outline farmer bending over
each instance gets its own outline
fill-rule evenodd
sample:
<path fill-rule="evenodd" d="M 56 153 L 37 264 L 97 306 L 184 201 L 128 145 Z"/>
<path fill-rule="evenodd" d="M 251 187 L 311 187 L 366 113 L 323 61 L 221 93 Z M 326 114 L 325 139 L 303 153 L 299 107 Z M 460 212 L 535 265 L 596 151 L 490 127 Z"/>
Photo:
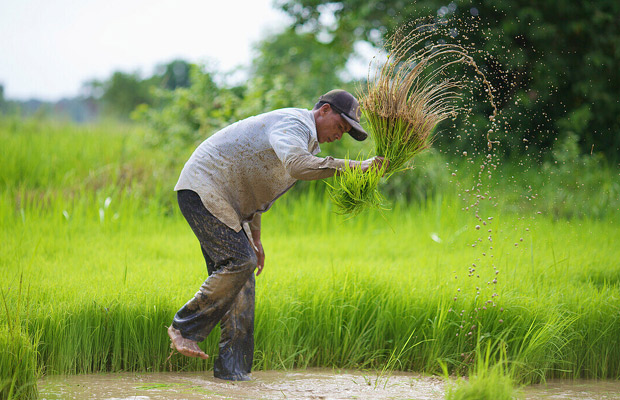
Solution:
<path fill-rule="evenodd" d="M 214 377 L 230 380 L 249 380 L 253 358 L 254 302 L 255 290 L 254 269 L 257 276 L 263 271 L 265 256 L 260 237 L 261 214 L 269 209 L 274 201 L 292 187 L 297 180 L 316 180 L 330 177 L 344 168 L 345 159 L 321 158 L 314 156 L 320 152 L 319 143 L 330 142 L 341 139 L 345 131 L 358 141 L 366 140 L 367 134 L 359 123 L 359 103 L 351 94 L 343 90 L 333 90 L 322 96 L 312 110 L 290 108 L 277 110 L 242 120 L 219 131 L 200 144 L 185 165 L 175 188 L 182 213 L 199 240 L 209 275 L 196 294 L 176 314 L 168 332 L 172 342 L 170 347 L 187 356 L 209 358 L 196 344 L 204 340 L 219 321 L 221 328 L 218 357 L 214 364 Z M 349 161 L 351 166 L 358 166 L 365 171 L 371 168 L 380 168 L 383 160 L 380 156 L 361 162 Z"/>

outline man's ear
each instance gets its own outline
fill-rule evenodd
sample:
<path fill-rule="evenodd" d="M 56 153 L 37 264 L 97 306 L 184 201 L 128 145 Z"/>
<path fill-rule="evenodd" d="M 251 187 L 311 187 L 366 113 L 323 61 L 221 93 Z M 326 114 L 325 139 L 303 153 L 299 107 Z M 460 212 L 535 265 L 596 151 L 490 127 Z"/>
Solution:
<path fill-rule="evenodd" d="M 321 106 L 320 110 L 322 114 L 323 115 L 327 115 L 330 111 L 331 113 L 331 108 L 330 104 L 326 103 Z"/>

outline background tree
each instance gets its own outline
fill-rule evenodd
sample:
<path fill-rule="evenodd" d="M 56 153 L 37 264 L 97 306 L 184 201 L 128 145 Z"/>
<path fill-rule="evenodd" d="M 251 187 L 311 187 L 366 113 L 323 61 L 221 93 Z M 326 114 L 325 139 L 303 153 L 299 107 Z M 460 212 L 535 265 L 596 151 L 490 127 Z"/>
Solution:
<path fill-rule="evenodd" d="M 191 83 L 190 76 L 190 70 L 192 65 L 184 60 L 178 59 L 165 64 L 159 65 L 156 69 L 155 75 L 158 76 L 160 81 L 158 86 L 169 90 L 173 90 L 179 87 L 189 87 Z"/>
<path fill-rule="evenodd" d="M 227 125 L 236 121 L 239 114 L 241 100 L 243 89 L 216 84 L 214 77 L 217 73 L 202 66 L 191 65 L 189 72 L 189 83 L 187 87 L 179 86 L 173 90 L 169 90 L 164 87 L 153 87 L 151 91 L 153 102 L 140 104 L 131 115 L 133 119 L 144 121 L 152 128 L 153 134 L 150 141 L 151 145 L 165 148 L 170 157 L 170 163 L 177 163 L 188 155 L 188 151 L 211 134 Z"/>
<path fill-rule="evenodd" d="M 100 99 L 103 105 L 105 111 L 122 118 L 128 118 L 131 112 L 140 104 L 150 104 L 152 99 L 150 95 L 150 83 L 141 79 L 138 73 L 126 73 L 118 71 L 113 73 L 111 77 L 102 84 L 103 92 Z"/>
<path fill-rule="evenodd" d="M 498 103 L 509 122 L 510 138 L 514 144 L 507 149 L 525 149 L 516 145 L 525 139 L 541 148 L 551 147 L 558 136 L 577 135 L 581 152 L 602 151 L 609 160 L 617 160 L 620 149 L 620 103 L 618 99 L 620 79 L 615 71 L 620 70 L 620 3 L 613 0 L 590 1 L 556 0 L 533 4 L 524 0 L 493 0 L 444 2 L 436 0 L 428 0 L 421 4 L 402 0 L 280 0 L 277 5 L 294 18 L 294 26 L 317 35 L 329 35 L 334 42 L 347 44 L 349 53 L 353 48 L 351 44 L 360 40 L 380 45 L 385 37 L 401 26 L 417 18 L 432 15 L 436 20 L 477 18 L 482 28 L 469 39 L 478 47 L 486 50 L 491 55 L 481 63 L 497 90 Z M 323 20 L 334 20 L 333 25 L 324 24 Z"/>
<path fill-rule="evenodd" d="M 279 86 L 278 81 L 286 83 L 288 95 L 284 94 L 279 104 L 270 103 L 266 108 L 278 108 L 278 106 L 300 106 L 300 102 L 307 106 L 322 94 L 336 87 L 340 87 L 343 83 L 340 76 L 348 59 L 349 53 L 347 46 L 332 42 L 328 43 L 321 41 L 313 33 L 298 32 L 302 30 L 291 26 L 280 33 L 272 35 L 259 42 L 256 47 L 257 53 L 253 60 L 250 74 L 256 85 L 260 86 L 265 90 Z"/>

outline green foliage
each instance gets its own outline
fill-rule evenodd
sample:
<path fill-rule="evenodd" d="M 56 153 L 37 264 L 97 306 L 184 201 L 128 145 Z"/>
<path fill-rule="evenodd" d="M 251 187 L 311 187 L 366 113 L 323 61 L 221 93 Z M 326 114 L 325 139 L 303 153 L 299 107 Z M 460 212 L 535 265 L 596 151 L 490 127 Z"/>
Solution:
<path fill-rule="evenodd" d="M 549 176 L 549 182 L 541 194 L 541 202 L 546 203 L 545 208 L 549 210 L 551 214 L 559 218 L 569 218 L 576 217 L 581 218 L 585 216 L 602 217 L 608 214 L 615 206 L 616 199 L 620 198 L 620 182 L 612 176 L 617 175 L 608 167 L 604 158 L 598 153 L 592 155 L 580 154 L 578 147 L 578 135 L 570 133 L 558 142 L 553 149 L 553 160 L 543 163 L 542 174 Z M 548 201 L 553 194 L 553 202 Z"/>
<path fill-rule="evenodd" d="M 14 327 L 10 329 L 4 324 L 0 324 L 0 347 L 2 351 L 0 354 L 0 398 L 8 400 L 38 399 L 37 381 L 39 374 L 40 367 L 37 359 L 37 346 L 34 344 L 31 335 L 23 331 L 20 326 Z"/>
<path fill-rule="evenodd" d="M 169 209 L 177 205 L 171 189 L 178 178 L 178 165 L 170 166 L 168 156 L 164 151 L 147 148 L 145 144 L 147 133 L 140 127 L 108 122 L 95 125 L 78 125 L 55 121 L 24 120 L 17 118 L 0 119 L 0 140 L 4 144 L 0 148 L 0 156 L 3 160 L 3 167 L 0 176 L 0 191 L 13 194 L 19 208 L 28 204 L 51 205 L 60 192 L 69 199 L 91 198 L 97 206 L 92 209 L 96 212 L 106 197 L 114 197 L 126 191 L 133 197 L 142 198 L 149 204 L 156 199 L 157 209 Z M 153 211 L 149 206 L 133 212 L 148 213 Z M 70 219 L 68 212 L 66 218 Z"/>
<path fill-rule="evenodd" d="M 173 90 L 179 87 L 186 87 L 190 85 L 189 74 L 193 65 L 183 60 L 174 60 L 166 64 L 162 64 L 157 66 L 152 76 L 144 78 L 137 72 L 131 73 L 116 71 L 107 79 L 101 81 L 97 80 L 92 80 L 84 83 L 82 90 L 85 96 L 56 103 L 54 114 L 62 113 L 62 109 L 68 107 L 65 103 L 78 110 L 71 113 L 75 121 L 91 120 L 94 114 L 100 117 L 113 118 L 125 121 L 129 119 L 131 113 L 138 107 L 144 107 L 154 105 L 159 98 L 152 92 L 158 89 Z"/>
<path fill-rule="evenodd" d="M 23 293 L 23 287 L 21 277 L 17 286 L 10 287 L 0 286 L 0 306 L 2 310 L 0 321 L 0 365 L 0 399 L 13 400 L 26 400 L 38 398 L 37 383 L 41 369 L 39 364 L 37 348 L 39 333 L 32 334 L 23 328 L 27 322 L 27 313 L 24 321 L 23 312 L 28 309 L 28 293 Z"/>
<path fill-rule="evenodd" d="M 156 76 L 158 76 L 161 82 L 159 86 L 168 90 L 173 90 L 179 87 L 187 87 L 191 85 L 190 76 L 191 64 L 183 60 L 177 59 L 179 60 L 174 60 L 166 64 L 160 65 L 156 68 Z"/>
<path fill-rule="evenodd" d="M 293 106 L 311 108 L 321 95 L 335 88 L 341 87 L 342 82 L 338 75 L 343 70 L 348 58 L 346 47 L 338 43 L 331 43 L 327 44 L 318 40 L 313 34 L 298 32 L 293 26 L 279 33 L 269 36 L 258 43 L 257 47 L 258 53 L 252 64 L 252 76 L 260 79 L 264 92 L 273 86 L 277 86 L 278 81 L 287 82 L 289 90 L 280 97 L 288 107 Z"/>
<path fill-rule="evenodd" d="M 500 167 L 495 175 L 505 181 L 502 202 L 508 209 L 521 212 L 541 212 L 559 219 L 604 218 L 618 210 L 620 195 L 620 175 L 615 167 L 611 166 L 600 153 L 582 154 L 579 149 L 578 138 L 576 134 L 569 134 L 555 143 L 548 160 L 537 166 L 537 161 L 526 158 L 522 161 L 506 164 Z"/>
<path fill-rule="evenodd" d="M 614 244 L 619 233 L 607 223 L 589 223 L 590 233 L 570 224 L 555 226 L 548 220 L 539 220 L 531 241 L 536 259 L 530 267 L 530 249 L 515 253 L 509 237 L 497 238 L 496 256 L 502 258 L 510 251 L 510 263 L 502 268 L 501 283 L 477 296 L 474 287 L 493 273 L 481 266 L 482 279 L 460 277 L 461 266 L 481 255 L 467 246 L 476 236 L 472 227 L 459 236 L 456 232 L 470 221 L 451 201 L 420 208 L 398 208 L 385 214 L 394 233 L 381 217 L 369 213 L 347 222 L 334 215 L 323 197 L 310 197 L 279 204 L 265 216 L 264 242 L 270 255 L 269 274 L 259 283 L 256 325 L 256 368 L 263 369 L 321 366 L 347 368 L 382 368 L 391 358 L 395 369 L 439 373 L 438 358 L 448 364 L 449 371 L 466 373 L 476 355 L 477 342 L 505 340 L 509 345 L 507 357 L 531 374 L 527 381 L 556 376 L 620 377 L 620 350 L 614 345 L 620 330 L 616 320 L 618 287 L 596 288 L 581 280 L 584 269 L 602 265 L 612 266 L 619 254 Z M 0 255 L 9 267 L 2 284 L 5 288 L 18 272 L 32 286 L 26 328 L 29 335 L 40 334 L 41 362 L 49 373 L 86 373 L 109 371 L 205 370 L 213 364 L 174 356 L 170 365 L 165 362 L 170 350 L 165 329 L 177 308 L 191 296 L 206 274 L 198 245 L 178 211 L 169 219 L 154 210 L 146 215 L 134 211 L 144 207 L 142 200 L 126 195 L 114 197 L 103 219 L 98 218 L 98 200 L 87 196 L 70 204 L 60 197 L 43 210 L 38 203 L 22 204 L 23 213 L 18 211 L 11 197 L 4 193 L 2 200 L 3 251 Z M 519 218 L 504 216 L 505 221 L 494 228 L 510 232 Z M 217 331 L 202 346 L 211 355 L 217 348 Z M 537 235 L 544 236 L 554 230 L 555 253 Z M 441 245 L 428 238 L 433 231 L 447 240 Z M 571 262 L 553 266 L 553 256 L 563 259 L 571 255 Z M 484 303 L 497 290 L 496 307 Z M 37 245 L 34 249 L 20 238 L 28 237 Z M 538 279 L 526 278 L 523 265 Z M 464 320 L 476 326 L 470 337 L 471 324 L 460 328 Z M 604 236 L 610 240 L 603 244 L 593 238 Z M 576 243 L 569 249 L 560 245 L 567 241 Z M 593 250 L 598 256 L 586 266 Z M 606 356 L 604 363 L 596 358 L 597 354 Z M 117 219 L 106 216 L 108 212 L 118 214 Z M 11 293 L 9 307 L 16 302 Z M 567 312 L 577 319 L 566 318 Z"/>
<path fill-rule="evenodd" d="M 190 87 L 178 87 L 174 90 L 160 89 L 154 89 L 154 94 L 158 107 L 140 106 L 132 113 L 132 118 L 146 122 L 154 133 L 151 139 L 151 145 L 163 149 L 170 154 L 170 159 L 174 162 L 180 162 L 181 158 L 187 157 L 187 152 L 189 148 L 193 147 L 216 131 L 234 122 L 239 118 L 238 111 L 241 96 L 233 89 L 219 86 L 214 82 L 213 73 L 206 71 L 203 67 L 193 66 L 190 70 Z"/>
<path fill-rule="evenodd" d="M 481 368 L 477 374 L 471 375 L 467 381 L 463 381 L 456 387 L 449 386 L 446 396 L 446 400 L 513 400 L 515 397 L 515 391 L 510 377 L 506 375 L 501 364 L 497 364 L 488 368 Z"/>
<path fill-rule="evenodd" d="M 148 104 L 151 100 L 149 93 L 150 88 L 148 82 L 143 81 L 137 73 L 126 73 L 117 71 L 106 81 L 102 83 L 103 92 L 101 99 L 105 110 L 121 118 L 126 118 L 135 108 L 141 104 Z"/>

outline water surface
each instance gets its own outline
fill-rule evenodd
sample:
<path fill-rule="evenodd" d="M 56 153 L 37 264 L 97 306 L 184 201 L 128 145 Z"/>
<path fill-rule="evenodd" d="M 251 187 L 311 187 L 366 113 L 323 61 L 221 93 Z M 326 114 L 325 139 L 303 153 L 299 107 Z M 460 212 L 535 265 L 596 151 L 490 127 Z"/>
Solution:
<path fill-rule="evenodd" d="M 44 377 L 39 383 L 40 398 L 48 400 L 67 399 L 119 400 L 222 399 L 417 399 L 445 399 L 444 380 L 436 377 L 396 372 L 388 376 L 374 372 L 310 369 L 293 371 L 257 371 L 253 373 L 254 380 L 249 382 L 229 382 L 213 378 L 211 372 L 151 373 L 123 373 Z M 543 385 L 534 385 L 521 390 L 521 398 L 532 400 L 545 399 L 552 400 L 620 400 L 620 381 L 550 381 Z"/>

